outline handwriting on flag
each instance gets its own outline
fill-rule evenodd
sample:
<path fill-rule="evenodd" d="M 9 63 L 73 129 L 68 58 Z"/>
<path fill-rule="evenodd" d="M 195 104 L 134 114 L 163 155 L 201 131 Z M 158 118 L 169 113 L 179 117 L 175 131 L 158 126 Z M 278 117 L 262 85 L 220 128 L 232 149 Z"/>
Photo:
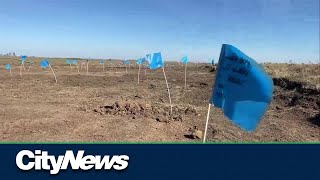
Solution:
<path fill-rule="evenodd" d="M 272 80 L 263 69 L 263 68 L 252 59 L 233 46 L 224 44 L 222 48 L 218 65 L 211 101 L 216 107 L 223 109 L 225 115 L 235 123 L 245 130 L 250 131 L 254 130 L 267 108 L 271 100 L 273 91 L 273 84 Z"/>

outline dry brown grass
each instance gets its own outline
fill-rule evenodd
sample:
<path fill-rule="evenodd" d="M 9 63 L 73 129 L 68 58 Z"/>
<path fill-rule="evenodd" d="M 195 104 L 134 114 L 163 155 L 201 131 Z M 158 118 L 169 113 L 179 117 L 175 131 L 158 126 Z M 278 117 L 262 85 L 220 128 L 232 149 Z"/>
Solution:
<path fill-rule="evenodd" d="M 320 64 L 289 64 L 281 63 L 283 64 L 277 63 L 266 63 L 265 65 L 264 63 L 265 70 L 274 78 L 283 78 L 287 79 L 291 81 L 301 82 L 305 84 L 306 86 L 310 86 L 318 88 L 320 88 Z"/>

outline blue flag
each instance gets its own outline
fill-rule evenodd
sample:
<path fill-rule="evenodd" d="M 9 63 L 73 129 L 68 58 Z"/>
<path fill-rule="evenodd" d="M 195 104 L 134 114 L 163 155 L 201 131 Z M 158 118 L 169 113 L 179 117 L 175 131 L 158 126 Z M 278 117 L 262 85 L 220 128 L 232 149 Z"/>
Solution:
<path fill-rule="evenodd" d="M 152 69 L 156 69 L 164 66 L 164 64 L 161 56 L 161 52 L 157 52 L 159 53 L 155 53 L 153 54 L 151 62 L 149 64 L 149 68 Z"/>
<path fill-rule="evenodd" d="M 213 58 L 211 61 L 212 65 L 215 65 L 215 60 Z"/>
<path fill-rule="evenodd" d="M 49 62 L 46 60 L 42 60 L 40 63 L 40 67 L 45 69 L 46 68 L 49 66 Z"/>
<path fill-rule="evenodd" d="M 26 61 L 27 57 L 28 56 L 23 55 L 22 57 L 21 55 L 21 60 L 22 62 Z"/>
<path fill-rule="evenodd" d="M 66 65 L 67 63 L 68 65 L 72 63 L 71 62 L 68 58 L 66 61 Z"/>
<path fill-rule="evenodd" d="M 6 64 L 5 68 L 6 70 L 10 70 L 11 69 L 11 65 L 10 64 Z"/>
<path fill-rule="evenodd" d="M 135 62 L 140 65 L 144 63 L 146 60 L 145 58 L 140 58 Z"/>
<path fill-rule="evenodd" d="M 187 64 L 188 60 L 188 58 L 189 57 L 185 56 L 181 59 L 181 61 L 183 64 Z"/>
<path fill-rule="evenodd" d="M 71 60 L 72 65 L 73 64 L 77 64 L 77 60 Z"/>
<path fill-rule="evenodd" d="M 267 109 L 272 98 L 273 90 L 273 82 L 269 75 L 264 71 L 263 67 L 258 64 L 252 59 L 233 46 L 225 44 L 223 44 L 221 51 L 211 98 L 210 103 L 217 107 L 222 109 L 224 113 L 230 120 L 243 129 L 247 131 L 254 131 L 260 120 Z"/>
<path fill-rule="evenodd" d="M 151 54 L 148 54 L 146 55 L 146 59 L 150 65 L 151 61 Z"/>
<path fill-rule="evenodd" d="M 123 61 L 123 64 L 130 64 L 130 61 L 126 59 Z"/>
<path fill-rule="evenodd" d="M 100 65 L 101 64 L 104 64 L 104 60 L 99 60 Z"/>

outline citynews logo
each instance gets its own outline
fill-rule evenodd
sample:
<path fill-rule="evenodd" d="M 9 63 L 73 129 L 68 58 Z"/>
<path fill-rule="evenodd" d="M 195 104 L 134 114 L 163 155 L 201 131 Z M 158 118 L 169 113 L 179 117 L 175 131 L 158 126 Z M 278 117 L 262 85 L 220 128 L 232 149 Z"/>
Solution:
<path fill-rule="evenodd" d="M 114 169 L 117 170 L 125 170 L 128 166 L 129 156 L 125 155 L 118 155 L 110 156 L 106 155 L 102 157 L 99 155 L 88 155 L 84 156 L 84 150 L 78 150 L 76 157 L 72 150 L 67 150 L 64 155 L 59 155 L 57 158 L 53 155 L 48 155 L 48 151 L 35 150 L 35 154 L 31 151 L 27 150 L 22 150 L 17 154 L 16 159 L 16 164 L 20 169 L 25 171 L 33 169 L 38 170 L 46 170 L 50 171 L 50 174 L 58 174 L 60 170 L 66 170 L 70 163 L 72 170 L 88 170 L 93 168 L 97 170 L 105 169 L 106 170 Z M 23 162 L 24 158 L 28 158 L 28 160 Z"/>

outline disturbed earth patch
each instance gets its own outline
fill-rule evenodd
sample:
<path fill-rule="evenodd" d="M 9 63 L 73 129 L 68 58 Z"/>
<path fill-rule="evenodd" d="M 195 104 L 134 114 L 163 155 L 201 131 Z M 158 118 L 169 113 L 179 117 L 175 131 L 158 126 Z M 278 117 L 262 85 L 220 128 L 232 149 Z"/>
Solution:
<path fill-rule="evenodd" d="M 93 109 L 93 111 L 102 115 L 108 114 L 109 115 L 116 115 L 127 116 L 133 119 L 144 118 L 149 118 L 154 119 L 159 122 L 168 122 L 172 120 L 175 121 L 183 121 L 184 117 L 187 116 L 197 116 L 198 114 L 196 110 L 196 109 L 191 106 L 184 107 L 180 106 L 173 106 L 172 115 L 170 112 L 170 106 L 158 105 L 151 105 L 148 103 L 144 102 L 132 101 L 127 100 L 125 101 L 117 101 L 112 104 L 107 105 L 99 106 Z"/>

